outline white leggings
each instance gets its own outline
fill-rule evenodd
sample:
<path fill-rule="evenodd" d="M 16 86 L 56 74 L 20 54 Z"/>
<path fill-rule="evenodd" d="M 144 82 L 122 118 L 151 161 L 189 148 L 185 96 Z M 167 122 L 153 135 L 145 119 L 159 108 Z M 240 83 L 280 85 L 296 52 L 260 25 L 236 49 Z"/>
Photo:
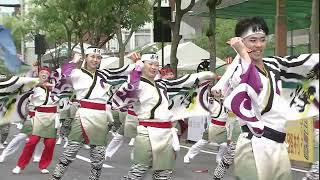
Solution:
<path fill-rule="evenodd" d="M 19 148 L 24 146 L 26 142 L 28 135 L 24 133 L 19 133 L 14 137 L 3 151 L 1 155 L 2 156 L 5 158 L 15 153 Z M 34 159 L 40 159 L 42 153 L 43 147 L 39 145 L 37 145 L 33 157 L 34 155 Z"/>
<path fill-rule="evenodd" d="M 111 158 L 118 150 L 122 145 L 123 144 L 125 139 L 129 139 L 128 138 L 124 136 L 117 133 L 116 134 L 108 145 L 106 149 L 105 154 L 106 157 L 110 157 Z"/>

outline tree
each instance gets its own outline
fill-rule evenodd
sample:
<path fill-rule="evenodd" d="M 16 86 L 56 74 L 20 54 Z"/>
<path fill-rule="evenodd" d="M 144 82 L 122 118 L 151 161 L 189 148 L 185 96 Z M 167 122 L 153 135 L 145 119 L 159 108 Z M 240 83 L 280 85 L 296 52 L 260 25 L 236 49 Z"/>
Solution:
<path fill-rule="evenodd" d="M 65 0 L 34 0 L 30 2 L 34 6 L 34 10 L 33 14 L 35 24 L 44 25 L 38 28 L 49 34 L 52 32 L 46 30 L 53 26 L 64 29 L 65 35 L 62 39 L 68 42 L 68 56 L 71 56 L 72 49 L 71 45 L 73 40 L 76 45 L 79 41 L 83 55 L 84 51 L 83 43 L 87 42 L 93 45 L 101 47 L 110 39 L 112 38 L 114 31 L 114 18 L 110 12 L 112 11 L 113 5 L 116 0 L 92 0 L 88 1 L 84 0 L 73 1 Z"/>
<path fill-rule="evenodd" d="M 70 58 L 72 54 L 72 42 L 76 42 L 75 34 L 74 27 L 72 21 L 68 18 L 69 16 L 68 12 L 63 9 L 58 7 L 65 5 L 63 1 L 52 1 L 48 0 L 44 1 L 34 0 L 29 2 L 32 7 L 27 15 L 27 19 L 25 24 L 29 26 L 29 31 L 32 36 L 40 32 L 45 34 L 48 44 L 61 44 L 67 41 L 68 53 L 68 57 Z"/>
<path fill-rule="evenodd" d="M 319 0 L 313 0 L 312 4 L 312 8 L 311 25 L 310 29 L 311 51 L 313 53 L 318 53 L 319 51 Z"/>
<path fill-rule="evenodd" d="M 223 19 L 217 18 L 216 21 L 216 39 L 215 37 L 216 45 L 216 57 L 222 58 L 222 59 L 228 56 L 235 56 L 235 52 L 225 43 L 231 38 L 234 37 L 234 30 L 236 22 L 235 20 Z M 208 20 L 204 26 L 204 31 L 201 35 L 196 35 L 193 39 L 193 43 L 194 43 L 200 47 L 209 51 L 210 51 L 209 44 L 209 39 L 207 35 L 207 32 L 210 25 Z"/>
<path fill-rule="evenodd" d="M 125 47 L 129 41 L 135 31 L 136 31 L 147 22 L 151 21 L 152 7 L 148 0 L 118 0 L 114 5 L 113 11 L 112 11 L 115 18 L 116 28 L 116 34 L 119 46 L 119 67 L 123 67 L 124 63 Z M 130 33 L 126 36 L 123 40 L 122 34 L 122 30 L 126 30 Z"/>
<path fill-rule="evenodd" d="M 209 9 L 209 15 L 210 25 L 207 32 L 207 35 L 209 39 L 209 44 L 210 62 L 210 70 L 213 72 L 215 72 L 216 64 L 216 27 L 216 6 L 220 4 L 222 0 L 207 0 L 206 3 L 206 4 Z"/>
<path fill-rule="evenodd" d="M 177 72 L 178 59 L 177 56 L 177 51 L 179 43 L 182 38 L 182 36 L 178 33 L 180 33 L 180 29 L 182 18 L 188 11 L 190 11 L 195 4 L 195 0 L 191 0 L 190 4 L 184 9 L 181 8 L 181 0 L 170 0 L 171 7 L 173 7 L 174 6 L 176 11 L 175 22 L 168 21 L 164 21 L 163 19 L 163 23 L 167 23 L 171 29 L 172 33 L 172 42 L 171 46 L 170 63 L 172 68 Z M 159 14 L 159 12 L 161 5 L 161 1 L 159 0 L 157 2 L 158 8 L 157 10 Z"/>

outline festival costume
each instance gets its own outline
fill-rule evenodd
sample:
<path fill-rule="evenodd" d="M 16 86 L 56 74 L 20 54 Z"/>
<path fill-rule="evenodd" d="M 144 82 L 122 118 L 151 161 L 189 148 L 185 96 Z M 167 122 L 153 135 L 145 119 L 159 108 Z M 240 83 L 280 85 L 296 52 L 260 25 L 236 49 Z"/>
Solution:
<path fill-rule="evenodd" d="M 286 146 L 284 143 L 285 137 L 285 124 L 287 120 L 292 120 L 302 118 L 297 112 L 301 112 L 301 105 L 293 106 L 295 103 L 293 98 L 289 107 L 281 96 L 282 85 L 281 80 L 286 81 L 293 81 L 314 78 L 311 72 L 319 61 L 319 54 L 305 54 L 298 56 L 277 57 L 263 58 L 263 60 L 266 71 L 264 72 L 254 66 L 254 62 L 248 63 L 237 56 L 227 70 L 227 71 L 213 89 L 221 89 L 225 98 L 224 105 L 241 119 L 242 130 L 237 143 L 235 159 L 235 178 L 248 180 L 253 179 L 265 180 L 269 179 L 280 180 L 291 179 L 291 174 L 290 163 Z M 315 89 L 307 94 L 301 94 L 308 99 L 311 95 L 314 97 L 319 95 L 317 88 L 311 86 L 307 91 Z M 311 110 L 307 113 L 303 114 L 304 117 L 316 115 L 318 112 Z M 313 105 L 313 101 L 306 100 L 304 105 Z M 306 106 L 302 106 L 302 111 L 306 110 Z"/>
<path fill-rule="evenodd" d="M 24 115 L 28 98 L 30 91 L 35 85 L 39 83 L 39 79 L 37 78 L 26 77 L 12 76 L 1 75 L 0 82 L 0 126 L 7 127 L 4 136 L 7 136 L 9 126 L 12 121 L 22 121 L 26 124 L 30 123 L 30 121 L 24 121 Z M 28 132 L 31 129 L 26 127 L 29 125 L 24 125 L 23 128 L 20 132 L 8 145 L 3 151 L 0 158 L 2 162 L 8 156 L 12 154 L 22 145 L 24 145 L 27 136 L 24 131 L 24 129 L 29 129 Z M 3 140 L 6 138 L 2 136 Z"/>
<path fill-rule="evenodd" d="M 129 83 L 126 83 L 121 86 L 113 97 L 112 106 L 117 108 L 133 106 L 135 112 L 139 121 L 139 125 L 137 127 L 137 134 L 134 145 L 134 163 L 127 175 L 122 179 L 133 179 L 135 180 L 142 179 L 147 171 L 152 167 L 154 171 L 153 174 L 153 179 L 171 179 L 172 171 L 175 159 L 175 151 L 179 151 L 179 143 L 175 127 L 172 129 L 173 112 L 168 109 L 169 106 L 168 91 L 180 89 L 192 86 L 196 81 L 209 80 L 213 78 L 213 74 L 209 72 L 202 72 L 202 73 L 183 76 L 184 77 L 171 81 L 159 79 L 152 82 L 143 77 L 138 76 L 139 81 L 131 77 Z"/>
<path fill-rule="evenodd" d="M 105 151 L 105 147 L 107 143 L 108 125 L 112 120 L 111 108 L 107 104 L 112 94 L 112 84 L 118 84 L 122 81 L 125 81 L 129 72 L 133 69 L 134 65 L 131 65 L 117 69 L 109 70 L 97 70 L 93 74 L 85 69 L 74 69 L 76 65 L 73 62 L 65 65 L 71 67 L 71 74 L 69 74 L 72 85 L 79 107 L 76 112 L 74 120 L 71 123 L 71 130 L 68 138 L 69 142 L 65 150 L 59 159 L 58 163 L 52 176 L 52 179 L 61 179 L 70 163 L 74 160 L 83 143 L 90 145 L 91 169 L 89 179 L 96 180 L 101 176 L 102 167 Z"/>
<path fill-rule="evenodd" d="M 217 160 L 218 165 L 215 170 L 214 175 L 214 179 L 220 179 L 224 177 L 227 168 L 233 163 L 235 144 L 237 137 L 240 133 L 240 128 L 236 120 L 231 119 L 225 107 L 223 107 L 223 100 L 218 100 L 214 98 L 209 99 L 212 113 L 210 123 L 207 129 L 203 134 L 202 139 L 198 141 L 193 145 L 191 147 L 187 153 L 184 157 L 184 162 L 187 163 L 197 155 L 203 147 L 211 142 L 216 142 L 214 143 L 220 144 L 219 151 L 216 157 L 216 162 Z M 228 141 L 232 142 L 227 144 L 227 140 Z"/>
<path fill-rule="evenodd" d="M 57 113 L 57 107 L 55 104 L 58 99 L 52 96 L 49 88 L 41 86 L 34 88 L 33 94 L 29 97 L 30 101 L 30 106 L 34 106 L 34 111 L 35 113 L 32 119 L 33 126 L 31 135 L 29 136 L 29 140 L 26 144 L 22 153 L 18 161 L 17 166 L 21 169 L 25 168 L 29 162 L 31 158 L 36 146 L 41 138 L 44 138 L 44 149 L 40 160 L 39 165 L 40 170 L 46 169 L 50 164 L 52 160 L 55 144 L 56 137 Z"/>
<path fill-rule="evenodd" d="M 2 152 L 0 156 L 0 162 L 2 162 L 9 156 L 13 154 L 22 146 L 24 146 L 28 139 L 28 136 L 31 135 L 32 131 L 32 125 L 31 118 L 34 116 L 35 112 L 33 111 L 29 111 L 29 114 L 27 118 L 23 123 L 23 125 L 20 131 L 10 142 L 7 146 Z M 33 156 L 34 158 L 35 163 L 36 162 L 40 160 L 42 151 L 43 150 L 41 146 L 36 146 L 35 151 Z"/>
<path fill-rule="evenodd" d="M 225 109 L 220 101 L 213 98 L 213 102 L 210 103 L 212 107 L 211 110 L 212 114 L 211 115 L 211 120 L 209 125 L 203 135 L 202 139 L 198 141 L 193 145 L 190 148 L 184 158 L 184 163 L 189 163 L 191 158 L 192 159 L 199 153 L 200 153 L 201 148 L 202 148 L 210 142 L 214 142 L 219 144 L 223 143 L 227 141 L 227 134 L 225 126 L 227 119 L 227 113 Z"/>
<path fill-rule="evenodd" d="M 111 158 L 118 150 L 122 145 L 124 143 L 125 139 L 127 139 L 129 138 L 124 136 L 125 130 L 125 124 L 127 113 L 125 112 L 112 111 L 114 121 L 116 122 L 118 121 L 120 125 L 120 126 L 112 139 L 106 148 L 105 158 Z"/>

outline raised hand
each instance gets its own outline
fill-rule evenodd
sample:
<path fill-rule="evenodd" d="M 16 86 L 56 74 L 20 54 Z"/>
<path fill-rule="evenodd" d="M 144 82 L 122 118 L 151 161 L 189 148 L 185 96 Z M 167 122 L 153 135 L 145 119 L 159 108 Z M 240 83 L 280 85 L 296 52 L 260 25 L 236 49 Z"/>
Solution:
<path fill-rule="evenodd" d="M 231 38 L 228 42 L 227 40 L 227 44 L 228 44 L 239 54 L 241 58 L 247 61 L 251 62 L 251 57 L 250 59 L 249 53 L 253 51 L 252 50 L 246 47 L 247 46 L 243 43 L 243 39 L 240 37 L 235 37 Z"/>
<path fill-rule="evenodd" d="M 77 62 L 81 61 L 82 55 L 78 53 L 75 53 L 72 60 L 73 63 L 79 63 Z"/>

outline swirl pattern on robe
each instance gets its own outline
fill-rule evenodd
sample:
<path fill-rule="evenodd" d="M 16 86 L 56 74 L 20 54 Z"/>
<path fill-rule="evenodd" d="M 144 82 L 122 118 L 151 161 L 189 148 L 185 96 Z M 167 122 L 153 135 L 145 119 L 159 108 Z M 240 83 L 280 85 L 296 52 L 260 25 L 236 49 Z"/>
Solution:
<path fill-rule="evenodd" d="M 51 96 L 55 96 L 62 97 L 71 96 L 73 88 L 72 89 L 72 85 L 68 78 L 63 74 L 63 70 L 59 68 L 57 69 L 51 73 L 50 77 L 50 81 L 54 83 L 55 85 L 53 89 L 52 88 Z"/>
<path fill-rule="evenodd" d="M 235 87 L 231 93 L 225 98 L 224 105 L 230 110 L 243 120 L 246 121 L 248 126 L 255 135 L 262 136 L 264 127 L 263 123 L 259 121 L 260 113 L 256 103 L 257 99 L 262 87 L 262 84 L 257 70 L 255 66 L 251 63 L 245 73 L 240 76 L 241 80 L 239 85 Z"/>
<path fill-rule="evenodd" d="M 7 124 L 13 121 L 17 122 L 21 121 L 25 118 L 26 110 L 26 105 L 28 100 L 28 96 L 30 95 L 29 91 L 39 82 L 38 78 L 12 76 L 11 78 L 6 81 L 0 82 L 0 125 L 3 124 Z"/>

